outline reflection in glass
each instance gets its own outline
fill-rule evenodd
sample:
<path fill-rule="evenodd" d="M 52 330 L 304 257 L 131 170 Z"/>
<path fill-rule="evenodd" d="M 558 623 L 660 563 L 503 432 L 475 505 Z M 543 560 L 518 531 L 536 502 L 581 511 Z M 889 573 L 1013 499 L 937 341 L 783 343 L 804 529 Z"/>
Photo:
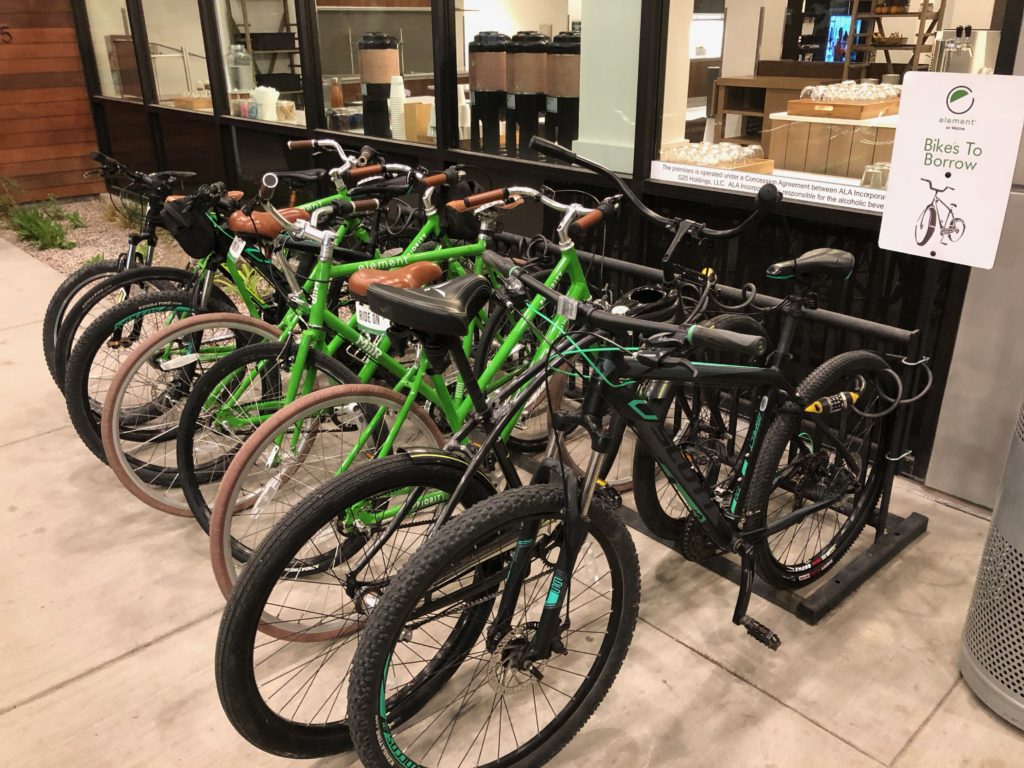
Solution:
<path fill-rule="evenodd" d="M 158 104 L 185 109 L 212 112 L 212 102 L 209 86 L 209 78 L 198 6 L 173 0 L 143 0 L 142 4 L 150 50 Z"/>
<path fill-rule="evenodd" d="M 142 100 L 142 93 L 138 69 L 126 7 L 124 0 L 86 0 L 86 8 L 95 55 L 101 94 L 108 97 Z"/>
<path fill-rule="evenodd" d="M 326 127 L 341 131 L 429 144 L 435 143 L 432 23 L 430 3 L 418 0 L 376 5 L 371 1 L 356 8 L 346 0 L 322 0 L 317 5 L 317 20 L 322 72 Z"/>
<path fill-rule="evenodd" d="M 294 1 L 286 0 L 219 0 L 216 7 L 228 82 L 230 114 L 234 116 L 283 123 L 306 125 Z"/>

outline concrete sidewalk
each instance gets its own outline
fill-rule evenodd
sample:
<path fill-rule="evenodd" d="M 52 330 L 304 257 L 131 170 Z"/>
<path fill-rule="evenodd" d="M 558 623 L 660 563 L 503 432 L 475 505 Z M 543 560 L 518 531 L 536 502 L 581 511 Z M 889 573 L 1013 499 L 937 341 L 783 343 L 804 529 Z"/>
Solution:
<path fill-rule="evenodd" d="M 0 595 L 5 614 L 0 641 L 0 766 L 265 766 L 310 765 L 262 754 L 236 735 L 220 709 L 213 680 L 213 651 L 222 600 L 212 579 L 206 537 L 193 522 L 146 509 L 81 445 L 68 421 L 62 398 L 47 374 L 40 347 L 41 320 L 48 298 L 62 276 L 0 239 L 0 265 L 4 270 L 4 300 L 0 306 L 0 399 L 6 429 L 0 439 L 0 489 L 5 523 L 0 552 L 5 568 Z M 929 531 L 831 616 L 813 628 L 755 597 L 751 612 L 782 635 L 783 647 L 773 655 L 729 623 L 736 588 L 649 539 L 636 535 L 643 571 L 641 621 L 620 678 L 592 720 L 552 766 L 789 766 L 1008 767 L 1024 765 L 1024 736 L 987 712 L 959 680 L 956 663 L 960 634 L 988 526 L 986 513 L 940 498 L 909 482 L 898 483 L 893 511 L 929 515 Z M 316 766 L 352 766 L 351 755 L 314 762 Z"/>

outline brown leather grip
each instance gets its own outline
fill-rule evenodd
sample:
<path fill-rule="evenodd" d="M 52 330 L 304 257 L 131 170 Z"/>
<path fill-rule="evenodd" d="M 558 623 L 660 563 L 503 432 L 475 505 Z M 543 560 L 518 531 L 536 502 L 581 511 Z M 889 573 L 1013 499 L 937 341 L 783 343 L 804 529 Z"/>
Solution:
<path fill-rule="evenodd" d="M 288 148 L 292 150 L 303 149 L 312 149 L 316 148 L 316 140 L 308 139 L 310 140 L 291 140 L 287 142 Z"/>
<path fill-rule="evenodd" d="M 595 209 L 572 222 L 579 230 L 586 230 L 600 223 L 604 218 L 604 212 L 599 209 Z"/>
<path fill-rule="evenodd" d="M 379 206 L 379 201 L 374 198 L 367 198 L 353 201 L 352 200 L 353 212 L 357 214 L 361 214 L 370 213 L 378 210 Z"/>
<path fill-rule="evenodd" d="M 427 176 L 420 179 L 423 186 L 428 187 L 435 187 L 444 185 L 448 178 L 446 173 L 443 172 Z"/>
<path fill-rule="evenodd" d="M 447 206 L 454 211 L 460 213 L 464 212 L 471 208 L 491 202 L 505 200 L 507 192 L 505 188 L 493 190 L 469 196 L 461 200 L 450 201 Z"/>
<path fill-rule="evenodd" d="M 345 174 L 346 179 L 353 182 L 362 180 L 374 176 L 380 175 L 384 173 L 384 167 L 379 164 L 374 164 L 362 167 L 350 169 Z"/>

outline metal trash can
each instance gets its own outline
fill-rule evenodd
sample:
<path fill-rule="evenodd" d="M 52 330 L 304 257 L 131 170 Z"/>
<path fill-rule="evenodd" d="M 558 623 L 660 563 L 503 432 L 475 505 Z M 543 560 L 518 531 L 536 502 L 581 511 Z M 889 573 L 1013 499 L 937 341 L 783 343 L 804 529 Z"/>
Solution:
<path fill-rule="evenodd" d="M 1010 450 L 1000 493 L 980 567 L 963 635 L 960 656 L 960 669 L 967 683 L 977 696 L 995 712 L 1019 728 L 1024 729 L 1024 405 L 1022 405 Z"/>

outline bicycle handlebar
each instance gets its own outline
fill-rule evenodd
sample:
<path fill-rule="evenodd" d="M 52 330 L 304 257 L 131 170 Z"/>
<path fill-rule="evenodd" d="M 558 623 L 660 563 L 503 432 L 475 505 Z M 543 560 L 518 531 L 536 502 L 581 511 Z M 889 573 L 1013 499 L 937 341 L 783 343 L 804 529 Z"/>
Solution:
<path fill-rule="evenodd" d="M 927 183 L 931 191 L 937 194 L 947 191 L 955 191 L 955 188 L 948 186 L 942 189 L 936 189 L 934 185 L 931 180 L 925 178 L 921 178 L 921 180 Z"/>
<path fill-rule="evenodd" d="M 696 325 L 676 325 L 645 320 L 611 313 L 587 303 L 578 303 L 577 310 L 588 324 L 598 329 L 616 332 L 634 332 L 647 335 L 664 334 L 675 339 L 683 332 L 685 342 L 695 346 L 751 356 L 761 356 L 766 350 L 766 340 L 762 337 Z M 535 292 L 556 303 L 564 296 L 523 271 L 509 259 L 491 251 L 485 251 L 482 258 L 488 265 L 505 275 L 515 278 Z"/>

